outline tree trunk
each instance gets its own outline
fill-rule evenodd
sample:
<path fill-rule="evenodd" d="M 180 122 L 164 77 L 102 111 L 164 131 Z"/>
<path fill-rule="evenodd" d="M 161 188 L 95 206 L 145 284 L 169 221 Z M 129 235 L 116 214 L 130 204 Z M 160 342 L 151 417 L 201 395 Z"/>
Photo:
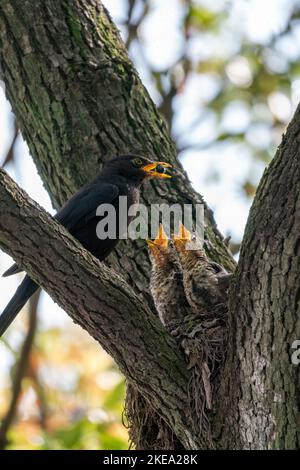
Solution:
<path fill-rule="evenodd" d="M 178 349 L 175 342 L 146 304 L 118 274 L 98 261 L 88 252 L 58 223 L 32 201 L 16 185 L 4 171 L 0 169 L 0 203 L 2 212 L 0 222 L 0 245 L 8 254 L 13 255 L 19 265 L 27 271 L 33 280 L 37 281 L 71 317 L 76 322 L 89 332 L 115 360 L 125 376 L 129 378 L 158 412 L 170 425 L 176 434 L 187 447 L 196 448 L 199 443 L 191 434 L 190 429 L 193 425 L 192 417 L 187 416 L 188 399 L 186 393 L 189 377 L 183 355 Z"/>
<path fill-rule="evenodd" d="M 55 207 L 59 207 L 72 194 L 93 177 L 103 162 L 113 155 L 128 152 L 153 155 L 156 159 L 168 161 L 177 166 L 183 172 L 168 190 L 153 182 L 143 192 L 144 202 L 158 201 L 172 203 L 203 202 L 202 198 L 194 191 L 176 158 L 176 149 L 170 138 L 166 125 L 142 84 L 127 55 L 126 49 L 115 27 L 99 0 L 77 0 L 72 2 L 61 0 L 53 0 L 38 3 L 33 0 L 2 0 L 0 7 L 0 57 L 7 95 L 40 174 Z M 111 261 L 112 265 L 118 265 L 138 289 L 148 296 L 149 264 L 147 250 L 130 243 L 125 250 L 122 242 Z M 212 256 L 232 268 L 234 263 L 217 230 L 210 211 L 207 209 L 207 235 Z"/>
<path fill-rule="evenodd" d="M 300 399 L 300 366 L 292 363 L 293 342 L 300 339 L 300 291 L 299 286 L 300 256 L 300 107 L 299 105 L 294 117 L 272 162 L 263 175 L 248 219 L 234 286 L 231 295 L 232 336 L 231 343 L 231 359 L 227 366 L 230 377 L 228 385 L 229 406 L 231 419 L 236 423 L 234 434 L 239 436 L 243 448 L 252 449 L 295 449 L 300 447 L 300 428 L 299 423 Z"/>
<path fill-rule="evenodd" d="M 127 152 L 149 154 L 180 167 L 167 129 L 133 67 L 115 27 L 99 0 L 87 0 L 35 2 L 31 0 L 2 0 L 0 6 L 0 61 L 7 94 L 41 176 L 55 206 L 59 206 L 80 186 L 93 177 L 99 166 L 113 154 Z M 291 364 L 289 353 L 292 340 L 300 338 L 298 311 L 299 236 L 296 231 L 299 220 L 299 171 L 298 156 L 299 115 L 297 112 L 283 143 L 262 181 L 249 218 L 237 274 L 231 293 L 231 323 L 228 359 L 218 407 L 213 414 L 217 446 L 225 448 L 296 448 L 299 444 L 297 392 L 299 396 L 299 368 Z M 7 193 L 12 184 L 2 173 L 1 207 L 5 208 L 5 218 L 12 216 L 12 230 L 8 230 L 6 220 L 0 232 L 1 245 L 41 284 L 66 311 L 106 348 L 118 363 L 122 371 L 169 424 L 186 448 L 193 448 L 204 445 L 185 416 L 186 404 L 184 396 L 189 376 L 185 363 L 175 344 L 153 315 L 153 306 L 148 291 L 150 266 L 146 248 L 137 243 L 120 243 L 109 261 L 110 266 L 122 273 L 133 289 L 117 276 L 111 282 L 111 273 L 89 255 L 57 224 L 38 212 L 15 188 Z M 167 191 L 153 182 L 143 192 L 144 202 L 191 203 L 202 202 L 183 173 Z M 211 258 L 232 270 L 235 265 L 217 229 L 210 210 L 206 206 L 206 248 Z M 53 243 L 44 259 L 43 269 L 36 265 L 36 257 L 43 254 L 36 246 L 34 229 Z M 57 275 L 46 269 L 46 264 L 57 259 L 58 246 L 62 265 Z M 31 216 L 23 221 L 21 206 L 46 222 L 46 226 L 36 225 Z M 22 231 L 24 240 L 13 238 L 15 227 Z M 77 281 L 81 276 L 89 290 L 80 289 Z M 137 334 L 130 338 L 123 334 L 129 329 Z M 72 289 L 72 278 L 77 290 Z M 33 238 L 26 236 L 32 230 Z M 20 254 L 19 243 L 24 245 Z M 135 294 L 142 294 L 143 300 Z"/>

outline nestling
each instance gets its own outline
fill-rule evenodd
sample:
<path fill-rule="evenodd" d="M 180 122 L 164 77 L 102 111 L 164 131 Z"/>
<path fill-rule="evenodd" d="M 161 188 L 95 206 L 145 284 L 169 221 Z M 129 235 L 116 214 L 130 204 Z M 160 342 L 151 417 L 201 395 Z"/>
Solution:
<path fill-rule="evenodd" d="M 156 162 L 142 156 L 128 154 L 130 155 L 121 155 L 113 158 L 105 164 L 102 170 L 93 181 L 82 187 L 76 194 L 71 197 L 55 216 L 56 220 L 62 224 L 84 247 L 100 260 L 104 260 L 110 253 L 119 241 L 121 229 L 118 225 L 119 219 L 119 196 L 126 196 L 128 207 L 139 202 L 140 187 L 145 179 L 152 178 L 161 178 L 166 179 L 172 176 L 167 172 L 171 165 L 164 162 Z M 27 274 L 0 317 L 0 337 L 3 334 L 27 301 L 39 287 Z M 97 208 L 102 204 L 110 204 L 114 207 L 116 216 L 116 237 L 112 238 L 98 239 L 96 228 L 102 218 L 97 215 Z M 2 275 L 7 276 L 23 271 L 15 264 Z M 132 218 L 125 213 L 126 229 Z"/>
<path fill-rule="evenodd" d="M 187 299 L 190 305 L 195 313 L 200 313 L 203 308 L 223 303 L 227 301 L 227 292 L 232 274 L 228 273 L 223 267 L 209 259 L 201 246 L 200 241 L 191 237 L 191 233 L 181 224 L 178 234 L 173 236 L 175 250 L 176 250 L 182 267 L 184 288 Z"/>
<path fill-rule="evenodd" d="M 187 315 L 191 313 L 184 293 L 182 272 L 181 267 L 173 247 L 172 248 L 161 224 L 156 239 L 147 241 L 149 247 L 150 257 L 152 265 L 152 270 L 150 284 L 150 288 L 159 317 L 163 324 L 167 326 L 172 322 L 182 319 Z"/>

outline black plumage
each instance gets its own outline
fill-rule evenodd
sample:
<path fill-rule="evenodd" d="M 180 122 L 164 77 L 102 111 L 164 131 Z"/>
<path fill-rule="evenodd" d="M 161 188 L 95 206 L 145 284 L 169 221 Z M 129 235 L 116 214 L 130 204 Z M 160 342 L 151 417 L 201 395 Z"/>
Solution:
<path fill-rule="evenodd" d="M 144 180 L 152 177 L 161 178 L 170 178 L 168 171 L 171 165 L 161 162 L 154 162 L 144 157 L 133 155 L 122 155 L 114 158 L 105 164 L 102 170 L 94 180 L 84 186 L 74 195 L 65 204 L 55 215 L 55 219 L 59 222 L 89 251 L 100 260 L 104 260 L 118 243 L 122 230 L 118 223 L 119 219 L 119 196 L 127 196 L 127 206 L 138 203 L 139 199 L 140 187 Z M 39 287 L 27 274 L 0 317 L 0 337 L 3 334 L 27 301 Z M 97 225 L 102 218 L 96 215 L 97 208 L 102 204 L 111 204 L 116 210 L 116 238 L 99 239 L 96 230 Z M 15 264 L 4 273 L 4 277 L 23 271 Z M 125 222 L 125 230 L 132 219 L 126 215 Z"/>

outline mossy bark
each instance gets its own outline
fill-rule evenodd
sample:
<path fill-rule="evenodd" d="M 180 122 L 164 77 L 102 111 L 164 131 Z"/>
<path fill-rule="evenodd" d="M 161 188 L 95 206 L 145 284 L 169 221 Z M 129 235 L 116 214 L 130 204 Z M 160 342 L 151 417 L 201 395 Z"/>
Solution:
<path fill-rule="evenodd" d="M 220 396 L 222 400 L 216 415 L 225 417 L 220 434 L 220 445 L 224 448 L 263 449 L 300 449 L 300 428 L 299 424 L 300 408 L 300 365 L 292 362 L 293 343 L 300 338 L 299 274 L 300 270 L 300 164 L 300 105 L 295 114 L 286 132 L 274 158 L 262 177 L 248 220 L 242 245 L 241 254 L 230 296 L 230 313 L 231 321 L 229 345 L 229 353 Z"/>
<path fill-rule="evenodd" d="M 176 149 L 169 135 L 167 127 L 142 84 L 138 75 L 128 57 L 127 52 L 117 30 L 100 2 L 95 0 L 70 2 L 62 0 L 52 0 L 44 2 L 13 0 L 2 0 L 0 6 L 0 55 L 3 79 L 6 85 L 6 92 L 40 174 L 56 208 L 60 205 L 84 183 L 91 179 L 107 159 L 114 154 L 130 152 L 153 156 L 158 159 L 168 161 L 177 166 L 182 173 L 166 188 L 163 184 L 150 183 L 143 192 L 143 199 L 147 204 L 153 201 L 184 203 L 204 201 L 192 188 L 176 157 Z M 147 295 L 149 274 L 149 262 L 146 248 L 138 243 L 125 247 L 123 241 L 112 258 L 112 265 L 118 264 L 140 291 Z M 206 209 L 208 246 L 214 258 L 232 267 L 234 263 L 225 246 L 213 220 L 211 211 Z"/>
<path fill-rule="evenodd" d="M 151 183 L 143 190 L 143 199 L 148 204 L 152 202 L 185 203 L 204 202 L 192 188 L 176 157 L 176 150 L 171 140 L 165 123 L 158 113 L 132 65 L 114 24 L 100 2 L 95 0 L 51 0 L 44 2 L 29 0 L 0 0 L 0 50 L 1 74 L 6 86 L 6 92 L 38 169 L 55 207 L 59 206 L 84 183 L 92 178 L 103 162 L 116 153 L 131 152 L 149 155 L 173 163 L 182 173 L 167 189 L 159 184 Z M 291 365 L 290 352 L 292 340 L 300 338 L 299 323 L 299 190 L 299 110 L 295 117 L 273 162 L 263 178 L 249 218 L 236 279 L 231 291 L 231 313 L 232 321 L 226 376 L 220 392 L 219 409 L 215 411 L 215 436 L 220 448 L 299 448 L 299 366 Z M 148 290 L 150 267 L 146 248 L 141 242 L 129 243 L 121 242 L 109 260 L 109 264 L 119 271 L 142 297 L 149 311 L 154 310 Z M 236 266 L 216 227 L 210 210 L 206 206 L 206 225 L 207 249 L 211 257 L 230 269 Z M 146 333 L 151 338 L 152 332 Z"/>
<path fill-rule="evenodd" d="M 7 94 L 17 118 L 20 129 L 27 142 L 40 175 L 55 207 L 59 206 L 83 184 L 92 178 L 102 165 L 111 155 L 128 152 L 139 153 L 170 162 L 180 170 L 179 176 L 167 189 L 160 184 L 150 183 L 143 192 L 143 199 L 146 204 L 153 202 L 182 203 L 202 203 L 203 199 L 192 188 L 176 157 L 176 149 L 171 139 L 165 122 L 159 114 L 128 57 L 126 49 L 113 22 L 99 1 L 94 0 L 82 1 L 52 0 L 45 2 L 14 0 L 0 2 L 0 58 Z M 145 243 L 122 241 L 108 260 L 108 264 L 121 272 L 126 279 L 145 299 L 153 311 L 152 299 L 149 293 L 150 264 Z M 207 248 L 215 259 L 233 269 L 234 263 L 217 229 L 210 210 L 206 206 L 206 223 Z"/>
<path fill-rule="evenodd" d="M 193 436 L 190 430 L 193 426 L 193 418 L 186 414 L 188 400 L 186 392 L 189 376 L 183 354 L 178 349 L 175 341 L 142 299 L 117 273 L 97 260 L 78 243 L 63 227 L 40 208 L 21 190 L 4 171 L 0 168 L 0 205 L 1 209 L 0 228 L 0 245 L 3 250 L 14 256 L 19 265 L 23 267 L 35 281 L 39 283 L 64 310 L 94 338 L 95 338 L 114 359 L 125 376 L 132 381 L 137 389 L 170 426 L 187 448 L 196 448 L 201 444 L 197 436 Z"/>

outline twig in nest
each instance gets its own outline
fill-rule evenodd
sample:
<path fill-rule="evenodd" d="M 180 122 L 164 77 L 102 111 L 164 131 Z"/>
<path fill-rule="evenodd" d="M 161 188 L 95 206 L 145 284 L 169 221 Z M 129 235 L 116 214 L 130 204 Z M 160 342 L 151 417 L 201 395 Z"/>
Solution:
<path fill-rule="evenodd" d="M 134 447 L 138 450 L 174 450 L 183 449 L 182 445 L 166 422 L 148 403 L 132 383 L 127 382 L 125 405 L 123 415 L 123 424 L 129 429 L 130 447 Z"/>
<path fill-rule="evenodd" d="M 199 428 L 201 433 L 205 433 L 210 442 L 210 426 L 209 413 L 213 410 L 216 394 L 220 384 L 220 374 L 226 355 L 227 322 L 228 310 L 226 304 L 220 304 L 204 309 L 196 315 L 193 314 L 188 316 L 183 320 L 174 322 L 168 325 L 168 329 L 181 345 L 184 351 L 188 361 L 188 367 L 191 371 L 191 378 L 189 386 L 189 393 L 190 411 L 192 415 L 197 418 L 194 421 Z"/>

